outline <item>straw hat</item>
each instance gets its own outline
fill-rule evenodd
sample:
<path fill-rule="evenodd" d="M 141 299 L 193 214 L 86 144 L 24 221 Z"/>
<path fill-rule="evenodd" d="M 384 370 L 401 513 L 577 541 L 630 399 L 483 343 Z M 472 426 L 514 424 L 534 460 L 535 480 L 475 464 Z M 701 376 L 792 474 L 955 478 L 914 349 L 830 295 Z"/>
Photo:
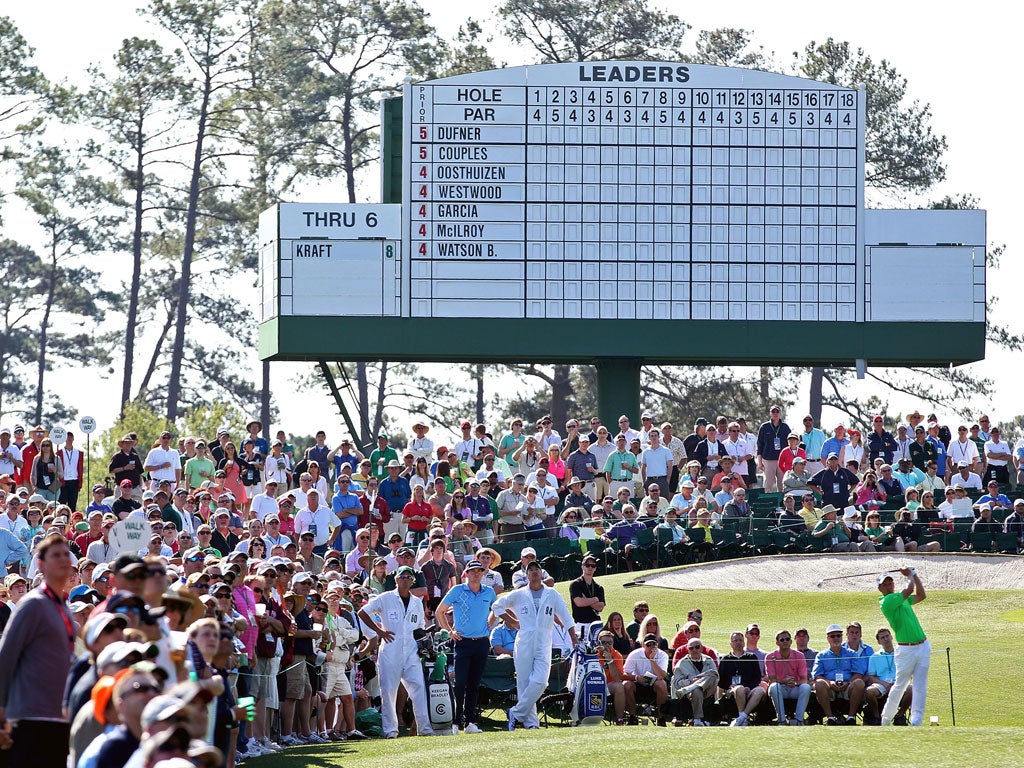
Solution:
<path fill-rule="evenodd" d="M 500 554 L 492 548 L 486 547 L 482 547 L 476 551 L 475 556 L 479 559 L 480 554 L 485 552 L 490 553 L 492 560 L 490 567 L 493 571 L 501 563 L 502 559 Z"/>

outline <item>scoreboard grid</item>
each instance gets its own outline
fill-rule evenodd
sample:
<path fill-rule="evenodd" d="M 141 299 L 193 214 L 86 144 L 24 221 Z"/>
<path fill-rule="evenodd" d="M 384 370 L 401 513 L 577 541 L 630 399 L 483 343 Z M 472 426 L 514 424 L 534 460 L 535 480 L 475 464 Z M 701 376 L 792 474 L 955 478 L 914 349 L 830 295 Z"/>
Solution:
<path fill-rule="evenodd" d="M 530 67 L 519 77 L 483 73 L 410 86 L 406 95 L 409 238 L 411 316 L 587 317 L 623 319 L 856 321 L 863 319 L 862 180 L 864 93 L 792 77 L 727 69 L 691 67 L 698 81 L 702 69 L 714 70 L 716 80 L 768 78 L 770 87 L 745 82 L 742 87 L 679 85 L 606 86 L 530 84 Z M 547 65 L 547 83 L 570 69 Z"/>

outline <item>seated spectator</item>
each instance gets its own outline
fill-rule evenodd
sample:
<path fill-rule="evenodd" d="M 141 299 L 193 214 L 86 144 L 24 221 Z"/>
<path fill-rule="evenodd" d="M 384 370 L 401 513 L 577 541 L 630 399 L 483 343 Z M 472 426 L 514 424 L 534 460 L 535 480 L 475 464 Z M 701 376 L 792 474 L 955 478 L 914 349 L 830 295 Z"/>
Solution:
<path fill-rule="evenodd" d="M 999 483 L 995 480 L 990 480 L 987 484 L 987 493 L 981 496 L 974 504 L 975 509 L 980 510 L 981 506 L 988 504 L 991 510 L 1003 510 L 1007 511 L 1012 509 L 1012 505 L 1007 496 L 999 492 Z"/>
<path fill-rule="evenodd" d="M 614 611 L 608 617 L 604 625 L 603 631 L 611 632 L 614 642 L 614 648 L 624 657 L 628 655 L 636 646 L 636 642 L 629 636 L 621 613 Z"/>
<path fill-rule="evenodd" d="M 701 635 L 700 622 L 689 618 L 672 640 L 671 647 L 673 654 L 671 662 L 673 670 L 681 658 L 686 655 L 688 641 L 695 638 L 700 639 Z M 718 654 L 712 647 L 702 644 L 702 653 L 711 658 L 717 666 L 719 662 Z"/>
<path fill-rule="evenodd" d="M 645 527 L 636 521 L 637 513 L 632 504 L 628 504 L 623 507 L 623 519 L 615 523 L 599 538 L 607 544 L 613 545 L 615 551 L 625 556 L 628 571 L 633 569 L 631 555 L 636 545 L 638 532 Z"/>
<path fill-rule="evenodd" d="M 627 656 L 624 663 L 624 690 L 627 701 L 635 702 L 638 694 L 646 692 L 654 698 L 658 711 L 658 725 L 665 725 L 665 719 L 661 709 L 668 699 L 668 688 L 667 684 L 669 660 L 668 653 L 659 647 L 659 636 L 652 633 L 642 636 L 642 645 Z M 630 724 L 637 724 L 635 709 L 629 709 L 628 716 Z"/>
<path fill-rule="evenodd" d="M 722 516 L 726 518 L 743 518 L 750 517 L 753 511 L 751 506 L 746 499 L 746 490 L 742 488 L 738 488 L 733 491 L 732 500 L 723 507 Z"/>
<path fill-rule="evenodd" d="M 809 481 L 813 475 L 807 469 L 807 459 L 798 456 L 793 461 L 793 466 L 783 475 L 783 491 L 788 496 L 793 496 L 802 498 L 804 494 L 810 492 Z"/>
<path fill-rule="evenodd" d="M 987 534 L 992 536 L 1003 531 L 1003 525 L 992 517 L 992 506 L 987 503 L 979 506 L 979 516 L 973 523 L 971 529 L 971 533 Z M 991 550 L 996 550 L 996 544 L 993 539 Z"/>
<path fill-rule="evenodd" d="M 957 483 L 945 489 L 945 501 L 939 505 L 939 517 L 944 520 L 953 520 L 959 518 L 974 518 L 974 513 L 972 504 L 963 485 Z"/>
<path fill-rule="evenodd" d="M 691 726 L 706 726 L 711 724 L 704 720 L 704 702 L 714 697 L 719 683 L 719 673 L 712 659 L 702 653 L 702 643 L 698 637 L 688 641 L 686 645 L 687 652 L 676 665 L 673 671 L 671 685 L 673 697 L 685 699 L 689 702 L 692 712 Z M 677 719 L 673 724 L 682 725 Z"/>
<path fill-rule="evenodd" d="M 602 630 L 598 636 L 598 659 L 605 673 L 608 691 L 611 696 L 615 710 L 616 718 L 616 725 L 624 725 L 627 706 L 630 712 L 635 712 L 635 703 L 627 701 L 625 678 L 624 657 L 615 647 L 616 637 L 612 631 Z M 619 618 L 621 624 L 621 614 Z"/>
<path fill-rule="evenodd" d="M 730 634 L 730 653 L 722 656 L 718 663 L 718 690 L 720 699 L 734 698 L 738 712 L 737 717 L 729 724 L 733 726 L 746 726 L 749 722 L 749 718 L 764 697 L 765 691 L 760 685 L 762 676 L 760 661 L 758 657 L 744 649 L 744 633 L 737 631 Z"/>
<path fill-rule="evenodd" d="M 926 480 L 927 474 L 914 467 L 912 461 L 908 456 L 899 460 L 897 466 L 890 468 L 890 472 L 885 472 L 883 467 L 881 484 L 887 496 L 900 495 L 905 495 L 909 489 L 914 488 Z M 899 482 L 899 489 L 896 488 L 895 482 Z"/>
<path fill-rule="evenodd" d="M 906 509 L 901 509 L 896 515 L 896 522 L 892 525 L 893 537 L 902 541 L 904 549 L 908 552 L 938 552 L 942 545 L 938 542 L 928 542 L 922 545 L 921 540 L 925 535 L 926 525 L 919 522 L 913 522 L 913 513 Z M 919 506 L 919 511 L 924 509 Z"/>
<path fill-rule="evenodd" d="M 806 657 L 800 650 L 792 648 L 792 636 L 788 630 L 780 630 L 776 635 L 777 650 L 770 652 L 765 659 L 765 679 L 769 696 L 776 710 L 778 725 L 803 726 L 811 689 L 808 679 Z M 795 699 L 797 703 L 793 719 L 787 719 L 785 699 Z M 806 629 L 803 633 L 806 640 Z"/>
<path fill-rule="evenodd" d="M 828 627 L 826 631 L 829 648 L 820 652 L 816 656 L 812 673 L 814 680 L 813 688 L 816 698 L 826 717 L 826 725 L 855 725 L 857 713 L 863 700 L 865 684 L 862 676 L 854 673 L 853 666 L 856 658 L 852 652 L 843 647 L 843 631 L 841 626 L 834 624 Z M 848 715 L 834 715 L 832 701 L 848 700 Z"/>
<path fill-rule="evenodd" d="M 1024 547 L 1024 499 L 1019 498 L 1014 500 L 1014 511 L 1004 520 L 1003 529 L 1005 533 L 1015 535 L 1017 539 L 1018 548 Z"/>
<path fill-rule="evenodd" d="M 794 495 L 786 495 L 783 499 L 783 506 L 778 515 L 778 526 L 780 530 L 798 534 L 806 532 L 807 528 L 804 519 L 796 510 L 796 503 Z"/>
<path fill-rule="evenodd" d="M 894 478 L 893 471 L 893 466 L 887 463 L 884 463 L 879 466 L 877 479 L 878 485 L 882 492 L 887 498 L 891 495 L 903 495 L 903 485 L 899 480 Z"/>
<path fill-rule="evenodd" d="M 957 471 L 950 476 L 947 480 L 947 485 L 960 485 L 967 489 L 983 490 L 983 484 L 980 476 L 971 470 L 971 462 L 964 460 L 958 462 L 956 467 Z"/>
<path fill-rule="evenodd" d="M 801 505 L 797 512 L 804 521 L 808 530 L 813 529 L 821 519 L 821 510 L 816 507 L 814 494 L 810 492 L 806 492 L 800 497 Z"/>
<path fill-rule="evenodd" d="M 882 704 L 890 691 L 895 680 L 896 673 L 894 657 L 894 645 L 891 631 L 883 626 L 876 633 L 876 640 L 881 648 L 869 658 L 868 671 L 866 678 L 865 697 L 867 709 L 864 719 L 864 725 L 881 725 L 881 712 Z M 912 697 L 912 686 L 907 686 L 901 699 L 896 716 L 892 723 L 896 725 L 907 725 L 906 713 L 910 706 Z"/>
<path fill-rule="evenodd" d="M 876 547 L 869 541 L 858 543 L 851 541 L 851 532 L 845 520 L 837 518 L 838 510 L 830 504 L 821 509 L 822 517 L 810 534 L 816 538 L 824 538 L 830 543 L 829 550 L 833 552 L 874 552 Z"/>
<path fill-rule="evenodd" d="M 874 511 L 867 514 L 864 536 L 875 545 L 877 551 L 893 551 L 904 552 L 906 548 L 903 539 L 893 535 L 893 526 L 882 527 L 880 513 Z"/>
<path fill-rule="evenodd" d="M 887 496 L 885 492 L 879 483 L 877 477 L 874 472 L 869 471 L 864 474 L 864 479 L 858 484 L 854 490 L 854 504 L 869 509 L 878 509 L 885 503 Z"/>

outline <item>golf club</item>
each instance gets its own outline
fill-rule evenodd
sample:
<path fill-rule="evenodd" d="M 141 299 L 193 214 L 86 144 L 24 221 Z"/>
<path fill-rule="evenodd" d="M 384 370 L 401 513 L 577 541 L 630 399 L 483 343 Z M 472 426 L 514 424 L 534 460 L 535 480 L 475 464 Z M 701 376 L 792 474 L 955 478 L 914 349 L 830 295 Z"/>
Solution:
<path fill-rule="evenodd" d="M 879 572 L 875 571 L 862 573 L 845 575 L 841 576 L 829 577 L 819 581 L 816 585 L 819 589 L 823 587 L 825 582 L 845 579 L 865 577 L 866 576 L 877 576 Z M 901 570 L 897 568 L 881 572 L 884 573 L 897 573 Z"/>

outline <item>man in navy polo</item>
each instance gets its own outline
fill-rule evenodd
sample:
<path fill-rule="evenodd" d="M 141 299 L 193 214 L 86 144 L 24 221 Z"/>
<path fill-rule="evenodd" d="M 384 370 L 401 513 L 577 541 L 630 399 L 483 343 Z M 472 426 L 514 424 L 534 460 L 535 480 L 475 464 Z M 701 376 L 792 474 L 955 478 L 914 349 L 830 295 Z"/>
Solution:
<path fill-rule="evenodd" d="M 860 481 L 850 470 L 839 466 L 839 459 L 837 454 L 833 452 L 828 455 L 826 468 L 814 475 L 807 483 L 809 487 L 821 493 L 823 506 L 831 504 L 841 510 L 849 504 L 850 498 L 850 489 Z"/>
<path fill-rule="evenodd" d="M 465 566 L 466 583 L 457 585 L 448 591 L 442 599 L 442 605 L 453 608 L 454 623 L 450 621 L 446 610 L 442 608 L 436 614 L 438 622 L 443 629 L 450 631 L 455 643 L 455 682 L 454 689 L 456 705 L 454 728 L 463 728 L 465 733 L 473 734 L 482 732 L 476 723 L 478 692 L 490 647 L 488 623 L 491 607 L 497 598 L 493 589 L 481 583 L 486 569 L 478 560 L 472 560 Z"/>

